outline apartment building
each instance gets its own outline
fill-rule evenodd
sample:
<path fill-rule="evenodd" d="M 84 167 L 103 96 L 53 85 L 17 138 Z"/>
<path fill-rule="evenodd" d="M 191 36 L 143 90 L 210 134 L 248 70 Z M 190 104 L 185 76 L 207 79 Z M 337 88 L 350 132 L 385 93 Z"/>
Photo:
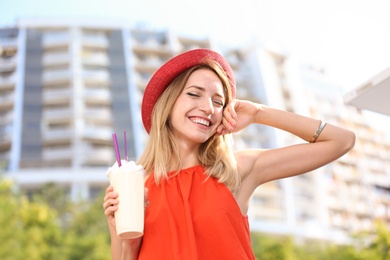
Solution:
<path fill-rule="evenodd" d="M 124 143 L 123 132 L 127 132 L 127 146 L 129 159 L 133 160 L 139 156 L 147 138 L 140 117 L 140 106 L 143 90 L 154 71 L 168 59 L 181 52 L 198 47 L 211 48 L 221 51 L 229 61 L 235 73 L 238 89 L 238 97 L 263 103 L 279 108 L 325 120 L 356 130 L 358 137 L 356 148 L 350 153 L 337 161 L 308 174 L 268 183 L 257 189 L 251 201 L 250 221 L 252 230 L 280 234 L 287 234 L 300 238 L 324 239 L 342 243 L 347 242 L 351 231 L 372 228 L 373 219 L 380 218 L 389 221 L 390 189 L 388 178 L 390 142 L 387 135 L 366 125 L 365 119 L 359 110 L 342 104 L 340 88 L 334 84 L 326 81 L 322 75 L 302 70 L 292 56 L 282 51 L 258 45 L 231 50 L 221 50 L 212 40 L 179 36 L 170 31 L 158 31 L 145 28 L 132 28 L 122 23 L 93 21 L 40 19 L 21 19 L 14 28 L 0 28 L 0 159 L 7 176 L 12 177 L 21 189 L 33 191 L 47 182 L 55 182 L 69 192 L 74 199 L 95 197 L 109 183 L 104 171 L 116 161 L 111 135 L 116 132 L 120 146 Z M 284 132 L 258 125 L 234 135 L 235 149 L 255 147 L 270 148 L 296 143 L 301 141 Z"/>
<path fill-rule="evenodd" d="M 143 90 L 154 71 L 166 61 L 178 53 L 195 47 L 211 47 L 209 39 L 202 40 L 185 37 L 173 37 L 169 31 L 153 31 L 146 29 L 128 28 L 120 23 L 95 22 L 78 20 L 34 19 L 21 19 L 14 28 L 1 28 L 0 33 L 1 58 L 0 63 L 0 115 L 2 119 L 0 127 L 0 160 L 5 170 L 23 189 L 32 190 L 39 188 L 45 182 L 54 182 L 59 183 L 72 194 L 72 198 L 86 198 L 96 195 L 107 183 L 106 170 L 115 160 L 112 138 L 112 133 L 116 133 L 120 144 L 124 144 L 124 131 L 126 131 L 128 155 L 130 160 L 134 160 L 140 154 L 146 139 L 140 116 L 140 106 Z"/>
<path fill-rule="evenodd" d="M 292 55 L 270 48 L 255 48 L 247 53 L 247 62 L 251 58 L 251 66 L 257 68 L 252 72 L 261 71 L 262 79 L 258 79 L 257 83 L 262 82 L 263 101 L 269 105 L 329 122 L 353 130 L 357 136 L 355 148 L 350 152 L 336 161 L 310 173 L 295 177 L 268 183 L 258 188 L 251 201 L 252 211 L 249 216 L 254 229 L 277 234 L 289 234 L 298 238 L 309 238 L 326 240 L 342 243 L 349 243 L 350 234 L 360 231 L 374 231 L 374 220 L 382 220 L 390 224 L 390 184 L 390 138 L 388 134 L 369 125 L 364 113 L 360 109 L 343 104 L 343 87 L 327 79 L 323 72 L 317 69 L 300 67 Z M 301 142 L 287 133 L 275 130 L 273 135 L 274 139 L 274 145 L 281 146 Z"/>
<path fill-rule="evenodd" d="M 0 43 L 2 56 L 0 62 L 0 115 L 2 119 L 0 127 L 0 162 L 6 174 L 14 179 L 20 188 L 32 192 L 48 182 L 54 182 L 61 185 L 75 199 L 95 197 L 109 182 L 104 172 L 116 161 L 111 134 L 116 132 L 120 146 L 124 143 L 124 130 L 127 137 L 127 152 L 130 160 L 135 160 L 140 154 L 146 141 L 147 135 L 142 126 L 140 108 L 143 91 L 152 74 L 165 62 L 176 54 L 195 48 L 209 48 L 218 49 L 209 38 L 203 39 L 175 35 L 169 31 L 158 31 L 145 28 L 131 28 L 120 22 L 58 19 L 20 19 L 14 28 L 0 28 Z M 233 67 L 238 70 L 239 58 L 233 50 L 228 56 Z M 237 73 L 237 81 L 242 87 L 240 91 L 243 92 L 246 84 Z M 249 135 L 242 140 L 251 139 Z"/>

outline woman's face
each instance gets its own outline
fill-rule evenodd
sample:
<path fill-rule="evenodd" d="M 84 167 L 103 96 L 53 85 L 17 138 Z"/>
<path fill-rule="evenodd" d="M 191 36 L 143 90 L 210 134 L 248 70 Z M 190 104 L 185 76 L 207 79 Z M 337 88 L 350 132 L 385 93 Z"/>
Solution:
<path fill-rule="evenodd" d="M 178 97 L 170 115 L 170 121 L 174 135 L 180 141 L 191 142 L 200 144 L 208 140 L 211 136 L 215 134 L 217 128 L 221 123 L 223 115 L 223 108 L 225 104 L 225 99 L 222 82 L 214 72 L 208 69 L 200 69 L 193 72 L 188 79 L 181 94 Z"/>

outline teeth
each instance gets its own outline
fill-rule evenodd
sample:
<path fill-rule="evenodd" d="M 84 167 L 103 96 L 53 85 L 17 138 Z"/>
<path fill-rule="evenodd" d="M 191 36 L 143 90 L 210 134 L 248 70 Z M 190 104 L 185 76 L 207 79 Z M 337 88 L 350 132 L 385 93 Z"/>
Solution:
<path fill-rule="evenodd" d="M 195 123 L 200 124 L 207 126 L 211 125 L 210 124 L 210 122 L 206 120 L 200 118 L 196 118 L 192 121 Z"/>

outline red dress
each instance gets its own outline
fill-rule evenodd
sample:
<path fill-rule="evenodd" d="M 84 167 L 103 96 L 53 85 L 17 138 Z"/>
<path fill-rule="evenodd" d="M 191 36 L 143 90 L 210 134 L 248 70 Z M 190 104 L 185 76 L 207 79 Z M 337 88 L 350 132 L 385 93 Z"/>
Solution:
<path fill-rule="evenodd" d="M 246 216 L 243 216 L 235 199 L 227 187 L 216 179 L 205 175 L 203 167 L 199 165 L 182 170 L 177 175 L 165 180 L 157 187 L 152 173 L 144 185 L 149 189 L 148 195 L 150 203 L 146 209 L 144 235 L 138 259 L 182 260 L 228 260 L 255 259 L 251 246 L 248 220 Z"/>

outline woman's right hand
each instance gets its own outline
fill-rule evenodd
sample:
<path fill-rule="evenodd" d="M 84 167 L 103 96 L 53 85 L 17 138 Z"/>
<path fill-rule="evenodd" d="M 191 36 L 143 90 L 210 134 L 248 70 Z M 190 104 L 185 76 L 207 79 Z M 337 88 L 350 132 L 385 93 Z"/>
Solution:
<path fill-rule="evenodd" d="M 114 191 L 112 186 L 110 186 L 106 189 L 106 193 L 105 195 L 103 204 L 104 212 L 109 223 L 115 231 L 116 226 L 115 225 L 115 219 L 114 214 L 115 212 L 118 208 L 118 204 L 119 202 L 117 198 L 118 198 L 118 193 L 117 193 Z"/>
<path fill-rule="evenodd" d="M 115 222 L 115 218 L 114 214 L 118 208 L 118 204 L 119 202 L 118 197 L 118 193 L 116 193 L 111 185 L 106 189 L 106 193 L 105 195 L 103 204 L 104 212 L 108 221 L 114 230 L 115 230 L 116 227 Z M 148 188 L 144 187 L 144 200 L 145 210 L 149 203 L 148 196 Z"/>

